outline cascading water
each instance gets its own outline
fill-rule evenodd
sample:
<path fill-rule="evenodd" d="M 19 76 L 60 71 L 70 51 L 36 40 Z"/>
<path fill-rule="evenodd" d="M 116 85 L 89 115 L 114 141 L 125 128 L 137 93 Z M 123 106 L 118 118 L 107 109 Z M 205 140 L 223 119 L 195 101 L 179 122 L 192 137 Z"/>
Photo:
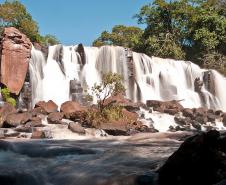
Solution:
<path fill-rule="evenodd" d="M 96 83 L 100 83 L 102 74 L 109 72 L 114 72 L 123 76 L 127 97 L 135 101 L 141 101 L 145 103 L 148 100 L 179 100 L 184 107 L 197 107 L 204 106 L 209 108 L 226 110 L 226 97 L 222 88 L 226 86 L 226 79 L 216 71 L 201 69 L 199 66 L 187 61 L 178 61 L 170 59 L 163 59 L 155 57 L 148 57 L 147 55 L 129 51 L 128 49 L 116 46 L 104 46 L 99 48 L 93 47 L 84 47 L 83 51 L 84 55 L 78 51 L 78 46 L 61 46 L 58 45 L 49 47 L 49 52 L 47 61 L 43 63 L 43 57 L 39 51 L 32 49 L 32 57 L 30 66 L 32 91 L 32 105 L 41 100 L 47 101 L 51 99 L 59 105 L 64 102 L 71 99 L 70 88 L 70 81 L 75 80 L 80 83 L 83 89 L 88 90 Z M 210 77 L 207 74 L 211 73 Z M 196 82 L 199 82 L 197 86 Z"/>

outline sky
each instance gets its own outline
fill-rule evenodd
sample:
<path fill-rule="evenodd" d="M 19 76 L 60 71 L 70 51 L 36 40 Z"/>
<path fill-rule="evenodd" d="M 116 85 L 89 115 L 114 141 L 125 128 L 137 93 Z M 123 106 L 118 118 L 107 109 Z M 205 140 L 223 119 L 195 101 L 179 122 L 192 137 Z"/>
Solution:
<path fill-rule="evenodd" d="M 111 31 L 112 26 L 121 24 L 129 26 L 138 26 L 142 27 L 142 25 L 138 25 L 136 19 L 132 18 L 139 11 L 142 6 L 151 2 L 151 0 L 20 0 L 26 7 L 28 12 L 32 15 L 33 19 L 38 23 L 40 32 L 42 35 L 49 34 L 55 35 L 60 41 L 62 43 L 66 45 L 71 45 L 75 44 L 82 43 L 87 46 L 91 45 L 94 40 L 99 36 L 101 32 L 106 30 Z M 0 3 L 2 3 L 6 0 L 0 0 Z"/>

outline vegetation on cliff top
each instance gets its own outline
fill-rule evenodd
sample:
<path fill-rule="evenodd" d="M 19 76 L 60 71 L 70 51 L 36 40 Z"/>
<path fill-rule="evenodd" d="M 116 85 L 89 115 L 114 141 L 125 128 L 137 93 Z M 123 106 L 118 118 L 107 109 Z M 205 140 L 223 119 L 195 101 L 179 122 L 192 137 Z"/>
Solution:
<path fill-rule="evenodd" d="M 16 0 L 14 1 L 6 1 L 2 4 L 0 4 L 0 32 L 2 32 L 5 26 L 6 27 L 10 27 L 10 26 L 14 27 L 18 29 L 29 37 L 32 42 L 36 42 L 45 45 L 50 45 L 59 44 L 59 42 L 56 38 L 56 37 L 52 35 L 48 35 L 44 36 L 40 35 L 38 26 L 37 22 L 34 21 L 32 17 L 27 11 L 25 6 L 18 1 Z"/>
<path fill-rule="evenodd" d="M 209 68 L 214 68 L 226 74 L 226 4 L 224 0 L 180 0 L 176 1 L 156 0 L 152 3 L 141 8 L 139 13 L 134 16 L 137 20 L 139 24 L 143 24 L 147 26 L 143 31 L 135 27 L 127 27 L 122 25 L 118 25 L 112 28 L 112 32 L 110 33 L 106 31 L 102 32 L 100 37 L 92 43 L 94 46 L 98 46 L 107 44 L 112 45 L 119 45 L 125 47 L 129 47 L 138 52 L 143 52 L 150 56 L 156 56 L 164 58 L 170 58 L 186 60 L 190 60 L 202 66 Z"/>

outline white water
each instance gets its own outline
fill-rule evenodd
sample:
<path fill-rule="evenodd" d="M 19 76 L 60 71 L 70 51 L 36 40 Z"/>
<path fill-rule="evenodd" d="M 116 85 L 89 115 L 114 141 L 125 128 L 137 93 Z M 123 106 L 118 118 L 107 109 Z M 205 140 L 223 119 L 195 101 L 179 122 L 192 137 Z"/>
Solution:
<path fill-rule="evenodd" d="M 32 106 L 38 101 L 43 100 L 47 101 L 51 99 L 59 105 L 65 101 L 70 100 L 70 88 L 69 84 L 70 80 L 76 79 L 81 82 L 83 89 L 90 89 L 94 83 L 100 83 L 102 74 L 109 72 L 115 72 L 120 74 L 123 76 L 126 89 L 126 96 L 135 101 L 141 101 L 145 103 L 148 100 L 182 100 L 181 103 L 184 107 L 196 107 L 205 106 L 209 108 L 226 110 L 226 96 L 224 92 L 226 85 L 226 79 L 216 71 L 211 70 L 212 77 L 211 81 L 215 85 L 210 87 L 213 89 L 206 89 L 204 85 L 202 88 L 202 95 L 205 99 L 205 102 L 195 90 L 194 92 L 194 80 L 199 77 L 202 81 L 203 80 L 205 69 L 200 69 L 200 67 L 190 62 L 182 61 L 178 61 L 170 59 L 163 59 L 155 57 L 148 57 L 148 55 L 132 52 L 132 70 L 130 64 L 130 60 L 127 56 L 127 52 L 124 47 L 112 46 L 104 46 L 100 48 L 92 47 L 84 47 L 86 59 L 84 67 L 79 61 L 79 53 L 75 51 L 78 46 L 63 46 L 63 55 L 61 63 L 61 68 L 63 64 L 63 72 L 56 60 L 52 59 L 57 46 L 51 46 L 49 49 L 49 54 L 45 66 L 39 50 L 32 49 L 32 56 L 30 68 L 33 98 Z M 40 71 L 33 67 L 35 65 L 38 65 L 42 68 L 44 75 L 41 79 Z M 129 76 L 132 72 L 133 76 Z"/>

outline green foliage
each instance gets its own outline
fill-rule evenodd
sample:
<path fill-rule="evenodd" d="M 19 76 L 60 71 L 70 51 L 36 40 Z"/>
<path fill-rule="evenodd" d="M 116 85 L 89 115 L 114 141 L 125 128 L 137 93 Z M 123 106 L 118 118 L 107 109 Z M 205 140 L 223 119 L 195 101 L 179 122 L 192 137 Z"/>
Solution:
<path fill-rule="evenodd" d="M 60 42 L 55 37 L 51 35 L 47 35 L 43 37 L 40 35 L 38 26 L 37 22 L 34 21 L 31 15 L 27 12 L 26 8 L 21 2 L 17 0 L 9 1 L 6 0 L 4 3 L 0 4 L 0 32 L 5 27 L 9 27 L 11 26 L 16 28 L 22 32 L 29 37 L 32 42 L 36 42 L 47 45 L 52 45 L 57 44 Z"/>
<path fill-rule="evenodd" d="M 8 88 L 3 88 L 2 90 L 1 88 L 1 93 L 4 101 L 8 102 L 9 103 L 14 106 L 16 106 L 16 100 L 10 96 L 10 92 Z"/>
<path fill-rule="evenodd" d="M 94 84 L 94 85 L 91 90 L 92 90 L 92 94 L 97 97 L 98 102 L 98 106 L 101 112 L 102 112 L 105 107 L 106 107 L 105 102 L 106 99 L 113 95 L 117 95 L 117 94 L 125 92 L 125 88 L 123 84 L 122 83 L 122 78 L 119 74 L 115 73 L 106 73 L 108 74 L 104 74 L 102 79 L 102 83 L 98 85 L 96 84 Z"/>
<path fill-rule="evenodd" d="M 143 32 L 140 28 L 132 26 L 117 25 L 112 28 L 112 32 L 110 33 L 106 31 L 102 32 L 100 37 L 93 42 L 93 46 L 99 46 L 97 47 L 104 45 L 116 45 L 130 48 L 134 48 L 139 44 L 140 38 L 143 33 Z"/>
<path fill-rule="evenodd" d="M 46 46 L 50 46 L 60 44 L 59 40 L 54 36 L 49 34 L 46 35 L 41 38 L 41 43 Z"/>
<path fill-rule="evenodd" d="M 116 121 L 122 118 L 123 118 L 122 110 L 123 108 L 121 106 L 117 105 L 113 105 L 111 106 L 107 106 L 102 110 L 104 111 L 96 110 L 90 110 L 87 114 L 86 118 L 88 122 L 92 124 L 92 126 L 97 128 L 99 127 L 101 123 L 105 123 L 113 121 Z"/>
<path fill-rule="evenodd" d="M 102 83 L 98 85 L 96 83 L 92 88 L 92 95 L 96 97 L 98 101 L 98 109 L 94 109 L 87 112 L 87 114 L 86 118 L 88 122 L 92 124 L 92 126 L 97 127 L 102 123 L 107 123 L 105 122 L 117 120 L 123 117 L 122 112 L 122 107 L 118 105 L 114 104 L 109 104 L 104 101 L 111 96 L 116 95 L 119 93 L 124 93 L 125 89 L 122 83 L 122 77 L 119 75 L 115 73 L 106 73 L 108 74 L 104 74 L 102 79 Z M 91 97 L 93 96 L 87 94 L 87 98 L 92 99 Z"/>
<path fill-rule="evenodd" d="M 140 24 L 146 24 L 146 28 L 142 37 L 143 46 L 141 50 L 149 55 L 160 56 L 158 57 L 168 58 L 192 60 L 193 62 L 204 65 L 207 61 L 205 60 L 212 60 L 208 63 L 216 63 L 219 57 L 216 56 L 226 56 L 226 7 L 224 1 L 214 0 L 181 0 L 175 1 L 155 0 L 152 4 L 146 5 L 141 8 L 140 13 L 135 16 Z M 220 57 L 222 60 L 226 57 Z"/>

